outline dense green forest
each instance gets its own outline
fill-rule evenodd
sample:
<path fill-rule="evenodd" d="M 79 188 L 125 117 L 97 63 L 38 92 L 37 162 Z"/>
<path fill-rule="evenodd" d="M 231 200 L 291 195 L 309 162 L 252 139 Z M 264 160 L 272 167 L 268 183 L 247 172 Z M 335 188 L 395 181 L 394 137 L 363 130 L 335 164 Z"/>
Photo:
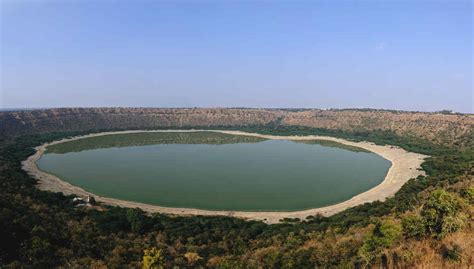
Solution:
<path fill-rule="evenodd" d="M 466 268 L 474 262 L 472 252 L 473 243 L 474 171 L 474 148 L 436 145 L 412 136 L 399 136 L 387 131 L 348 132 L 275 124 L 240 127 L 222 126 L 218 129 L 238 129 L 244 131 L 278 135 L 325 135 L 399 146 L 411 151 L 431 155 L 422 166 L 428 175 L 409 180 L 392 198 L 351 208 L 330 217 L 314 216 L 305 220 L 287 219 L 280 224 L 268 225 L 264 223 L 227 217 L 187 217 L 158 214 L 149 215 L 141 210 L 104 206 L 93 208 L 76 208 L 71 202 L 71 198 L 58 193 L 43 192 L 35 188 L 35 181 L 21 169 L 21 161 L 34 153 L 34 147 L 53 140 L 104 130 L 68 133 L 51 133 L 0 138 L 0 268 L 50 268 L 54 267 L 77 268 L 189 268 L 349 268 L 382 267 L 439 267 Z"/>

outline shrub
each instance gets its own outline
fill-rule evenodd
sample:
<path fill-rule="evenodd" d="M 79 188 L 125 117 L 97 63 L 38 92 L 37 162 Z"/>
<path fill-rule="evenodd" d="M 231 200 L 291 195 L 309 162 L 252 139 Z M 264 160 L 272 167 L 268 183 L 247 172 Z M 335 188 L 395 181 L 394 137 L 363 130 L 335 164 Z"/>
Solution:
<path fill-rule="evenodd" d="M 367 264 L 377 257 L 381 254 L 383 250 L 393 245 L 400 237 L 402 233 L 401 227 L 399 224 L 389 220 L 384 221 L 378 221 L 375 226 L 371 233 L 365 238 L 363 245 L 359 250 L 359 256 L 361 256 Z"/>
<path fill-rule="evenodd" d="M 402 225 L 403 233 L 406 237 L 411 238 L 415 238 L 419 239 L 426 235 L 426 229 L 425 222 L 423 218 L 417 214 L 411 214 L 406 216 L 402 219 Z"/>
<path fill-rule="evenodd" d="M 474 186 L 469 186 L 468 188 L 462 191 L 462 195 L 470 204 L 474 204 Z"/>
<path fill-rule="evenodd" d="M 163 255 L 162 250 L 156 249 L 158 248 L 152 247 L 154 248 L 144 250 L 143 260 L 142 267 L 144 269 L 161 269 L 165 268 L 165 258 Z"/>
<path fill-rule="evenodd" d="M 454 245 L 444 245 L 442 250 L 443 256 L 446 259 L 452 261 L 459 261 L 462 259 L 462 255 L 463 251 L 461 247 L 457 244 L 452 244 Z"/>
<path fill-rule="evenodd" d="M 199 253 L 192 252 L 188 252 L 184 255 L 187 260 L 188 264 L 191 266 L 195 265 L 198 261 L 202 259 L 198 254 Z"/>
<path fill-rule="evenodd" d="M 463 227 L 465 223 L 467 218 L 465 214 L 461 213 L 459 213 L 455 215 L 449 215 L 445 217 L 443 221 L 442 228 L 441 228 L 443 233 L 451 233 L 455 232 L 459 230 Z"/>
<path fill-rule="evenodd" d="M 427 229 L 435 238 L 440 239 L 444 238 L 449 233 L 457 231 L 464 226 L 466 217 L 460 210 L 462 206 L 463 202 L 456 194 L 450 193 L 442 189 L 437 189 L 431 193 L 422 211 L 422 215 Z"/>

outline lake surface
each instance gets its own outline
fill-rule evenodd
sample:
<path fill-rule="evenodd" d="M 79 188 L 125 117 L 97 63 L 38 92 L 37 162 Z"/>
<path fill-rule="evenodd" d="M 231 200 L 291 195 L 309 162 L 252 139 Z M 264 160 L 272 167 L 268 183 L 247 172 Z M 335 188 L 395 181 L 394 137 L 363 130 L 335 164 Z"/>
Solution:
<path fill-rule="evenodd" d="M 319 141 L 308 142 L 281 140 L 268 140 L 252 137 L 231 135 L 209 132 L 196 132 L 194 133 L 149 133 L 119 134 L 81 139 L 51 146 L 37 163 L 40 169 L 93 193 L 103 196 L 163 206 L 207 209 L 212 210 L 267 211 L 294 211 L 325 206 L 344 201 L 377 185 L 382 182 L 390 166 L 390 162 L 373 153 L 331 142 Z"/>

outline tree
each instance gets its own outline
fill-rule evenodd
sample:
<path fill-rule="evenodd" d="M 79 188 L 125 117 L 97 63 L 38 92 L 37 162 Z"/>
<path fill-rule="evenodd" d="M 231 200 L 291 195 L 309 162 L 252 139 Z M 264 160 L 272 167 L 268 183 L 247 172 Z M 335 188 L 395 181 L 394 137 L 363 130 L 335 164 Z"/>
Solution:
<path fill-rule="evenodd" d="M 145 228 L 147 224 L 147 218 L 144 212 L 140 209 L 127 209 L 126 213 L 126 217 L 130 225 L 131 229 L 132 232 L 137 233 L 142 233 Z"/>
<path fill-rule="evenodd" d="M 143 269 L 161 269 L 165 268 L 165 258 L 161 250 L 154 247 L 153 248 L 144 250 L 144 252 L 142 266 Z"/>

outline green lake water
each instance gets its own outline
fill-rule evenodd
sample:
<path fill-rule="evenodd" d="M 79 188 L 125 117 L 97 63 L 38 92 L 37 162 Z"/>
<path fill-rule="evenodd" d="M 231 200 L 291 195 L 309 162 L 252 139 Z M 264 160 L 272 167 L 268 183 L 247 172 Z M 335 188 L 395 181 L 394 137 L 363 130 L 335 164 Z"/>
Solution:
<path fill-rule="evenodd" d="M 37 163 L 40 169 L 93 193 L 103 196 L 169 207 L 197 208 L 215 210 L 264 211 L 292 211 L 325 206 L 344 201 L 377 185 L 382 182 L 390 166 L 390 162 L 373 153 L 335 143 L 322 141 L 300 142 L 284 140 L 267 140 L 258 138 L 209 132 L 198 132 L 194 133 L 150 133 L 118 134 L 82 139 L 51 146 Z"/>

